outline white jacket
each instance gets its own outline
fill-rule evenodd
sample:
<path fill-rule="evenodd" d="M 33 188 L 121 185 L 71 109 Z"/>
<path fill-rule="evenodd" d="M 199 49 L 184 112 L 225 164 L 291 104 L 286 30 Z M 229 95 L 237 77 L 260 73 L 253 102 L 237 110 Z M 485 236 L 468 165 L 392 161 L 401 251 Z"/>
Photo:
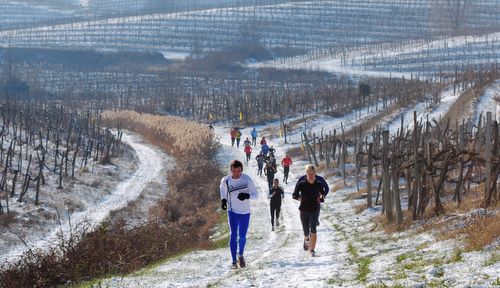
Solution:
<path fill-rule="evenodd" d="M 258 194 L 255 185 L 252 179 L 246 174 L 242 173 L 240 179 L 233 179 L 231 174 L 222 178 L 220 186 L 220 193 L 221 199 L 227 199 L 227 204 L 228 210 L 238 214 L 250 214 L 250 203 L 249 199 L 241 200 L 237 198 L 238 194 L 243 193 L 250 193 L 250 199 L 258 199 Z"/>

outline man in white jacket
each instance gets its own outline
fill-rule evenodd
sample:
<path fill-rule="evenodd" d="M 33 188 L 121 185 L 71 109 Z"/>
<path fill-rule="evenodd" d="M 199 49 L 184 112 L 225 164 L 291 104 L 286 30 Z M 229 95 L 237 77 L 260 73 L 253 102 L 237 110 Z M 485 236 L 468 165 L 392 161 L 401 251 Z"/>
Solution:
<path fill-rule="evenodd" d="M 233 160 L 230 166 L 231 174 L 222 178 L 220 186 L 221 204 L 221 208 L 228 211 L 228 219 L 230 230 L 230 239 L 229 243 L 232 259 L 232 268 L 238 268 L 238 263 L 241 268 L 246 266 L 243 254 L 246 241 L 246 236 L 249 224 L 250 216 L 250 199 L 258 199 L 258 194 L 254 182 L 249 176 L 243 173 L 243 163 L 237 160 Z M 238 258 L 236 256 L 238 245 L 239 249 Z"/>

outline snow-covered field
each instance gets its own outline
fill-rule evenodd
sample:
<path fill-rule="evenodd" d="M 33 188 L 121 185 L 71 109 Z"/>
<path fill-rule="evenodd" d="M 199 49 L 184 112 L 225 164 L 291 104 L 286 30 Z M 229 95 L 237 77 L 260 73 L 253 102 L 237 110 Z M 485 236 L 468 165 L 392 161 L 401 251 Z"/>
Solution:
<path fill-rule="evenodd" d="M 301 141 L 301 135 L 305 130 L 308 135 L 316 134 L 320 135 L 322 130 L 325 135 L 336 130 L 340 136 L 342 125 L 347 132 L 359 127 L 360 124 L 373 126 L 380 125 L 383 129 L 387 129 L 394 135 L 401 126 L 401 117 L 404 117 L 404 129 L 412 129 L 413 125 L 413 111 L 417 112 L 417 121 L 429 119 L 431 122 L 433 118 L 438 121 L 447 113 L 452 105 L 462 92 L 460 91 L 453 91 L 453 85 L 440 92 L 439 99 L 442 100 L 438 103 L 433 104 L 427 98 L 422 101 L 406 107 L 392 107 L 390 106 L 373 111 L 367 112 L 366 108 L 357 109 L 345 115 L 338 117 L 323 115 L 317 115 L 304 119 L 305 124 L 298 125 L 288 132 L 287 136 L 288 140 L 292 145 L 287 144 L 284 149 L 293 147 Z M 273 122 L 268 124 L 267 129 L 274 132 L 271 137 L 279 137 L 280 122 Z M 376 123 L 371 120 L 378 115 L 388 111 L 387 115 Z M 301 120 L 301 116 L 297 116 L 286 119 L 287 123 Z M 282 138 L 279 142 L 280 145 L 284 144 Z M 495 91 L 490 93 L 495 95 Z M 261 128 L 266 130 L 266 127 Z"/>
<path fill-rule="evenodd" d="M 498 80 L 493 84 L 487 88 L 485 92 L 475 104 L 474 114 L 472 115 L 473 123 L 478 123 L 479 118 L 482 112 L 482 116 L 486 116 L 486 112 L 492 112 L 493 120 L 500 121 L 500 80 Z"/>
<path fill-rule="evenodd" d="M 1 233 L 0 257 L 1 261 L 18 259 L 16 258 L 28 249 L 16 238 L 21 237 L 31 249 L 43 249 L 50 245 L 57 244 L 62 232 L 65 238 L 69 237 L 69 233 L 74 233 L 78 231 L 77 227 L 94 227 L 106 219 L 112 211 L 117 211 L 136 201 L 141 201 L 142 214 L 160 197 L 166 192 L 166 171 L 172 169 L 174 161 L 159 149 L 144 142 L 141 137 L 134 133 L 125 132 L 122 138 L 123 142 L 129 145 L 133 151 L 127 152 L 122 158 L 112 159 L 115 164 L 96 168 L 95 174 L 81 175 L 84 183 L 72 182 L 61 191 L 49 188 L 43 188 L 49 199 L 45 200 L 42 195 L 42 203 L 39 207 L 32 204 L 15 202 L 11 204 L 11 210 L 21 215 L 28 214 L 35 219 L 34 215 L 40 215 L 34 223 L 22 225 L 12 225 Z M 45 209 L 50 214 L 55 214 L 58 210 L 61 219 L 53 218 L 43 219 Z M 136 220 L 129 215 L 126 219 L 131 222 L 144 221 L 145 217 Z M 68 203 L 78 203 L 77 207 L 68 208 Z M 46 183 L 57 183 L 49 178 Z M 98 188 L 91 190 L 92 185 Z M 91 187 L 84 185 L 90 183 Z"/>
<path fill-rule="evenodd" d="M 450 32 L 442 22 L 446 22 L 446 18 L 432 19 L 429 14 L 432 9 L 432 1 L 349 1 L 332 0 L 328 1 L 289 1 L 282 3 L 268 2 L 269 6 L 253 1 L 237 1 L 227 5 L 215 1 L 208 7 L 201 3 L 190 8 L 190 11 L 121 17 L 111 16 L 107 19 L 76 21 L 69 23 L 0 31 L 0 45 L 12 47 L 32 47 L 78 49 L 86 48 L 99 49 L 151 50 L 160 51 L 171 49 L 190 51 L 195 47 L 207 51 L 230 47 L 241 43 L 242 34 L 251 34 L 251 41 L 257 41 L 269 48 L 277 47 L 305 51 L 327 50 L 333 47 L 344 47 L 349 48 L 382 43 L 396 43 L 411 39 L 427 39 L 435 35 L 446 35 Z M 476 0 L 473 12 L 464 23 L 464 29 L 497 32 L 498 17 L 499 6 L 484 0 Z M 127 11 L 126 7 L 139 3 L 136 9 L 141 10 L 141 1 L 125 1 L 109 0 L 97 5 L 91 5 L 98 15 L 103 11 L 113 12 L 117 15 Z M 474 50 L 480 53 L 489 47 L 485 46 Z M 352 58 L 355 63 L 360 59 Z"/>
<path fill-rule="evenodd" d="M 363 47 L 343 50 L 332 53 L 316 53 L 312 52 L 308 55 L 303 55 L 289 58 L 249 64 L 248 66 L 256 68 L 267 67 L 282 69 L 301 69 L 332 72 L 331 73 L 372 77 L 403 77 L 410 78 L 412 74 L 431 75 L 438 72 L 445 71 L 449 72 L 462 65 L 493 63 L 500 57 L 500 33 L 489 33 L 482 35 L 472 35 L 446 38 L 433 41 L 420 40 L 410 44 L 396 46 L 392 44 L 380 45 L 379 49 L 368 45 Z"/>
<path fill-rule="evenodd" d="M 356 206 L 362 204 L 366 200 L 345 200 L 355 190 L 353 180 L 349 178 L 348 187 L 341 187 L 338 178 L 334 176 L 327 178 L 332 190 L 322 206 L 318 234 L 317 257 L 311 258 L 302 249 L 302 233 L 297 202 L 290 198 L 296 180 L 291 180 L 285 188 L 281 226 L 272 233 L 270 221 L 266 179 L 258 176 L 255 159 L 244 166 L 244 172 L 249 174 L 255 181 L 261 196 L 252 202 L 252 213 L 245 255 L 248 265 L 245 269 L 232 270 L 229 248 L 194 251 L 124 277 L 113 277 L 102 281 L 99 287 L 321 287 L 366 287 L 371 285 L 409 287 L 489 287 L 500 277 L 500 262 L 490 261 L 498 252 L 498 245 L 486 251 L 465 253 L 460 250 L 460 242 L 454 240 L 440 241 L 430 232 L 419 232 L 416 228 L 403 232 L 388 235 L 375 229 L 377 225 L 369 219 L 380 214 L 380 207 L 366 210 L 357 215 L 354 211 Z M 231 159 L 244 159 L 243 151 L 230 146 L 229 126 L 218 126 L 216 131 L 223 146 L 218 159 L 227 168 Z M 296 179 L 303 174 L 304 161 L 296 161 L 292 166 L 289 179 Z M 275 146 L 278 161 L 283 157 L 282 138 L 270 142 Z M 251 128 L 244 128 L 243 139 L 247 137 Z M 277 178 L 282 178 L 282 171 L 279 167 Z M 259 126 L 260 131 L 267 127 Z M 368 271 L 361 268 L 368 267 Z"/>

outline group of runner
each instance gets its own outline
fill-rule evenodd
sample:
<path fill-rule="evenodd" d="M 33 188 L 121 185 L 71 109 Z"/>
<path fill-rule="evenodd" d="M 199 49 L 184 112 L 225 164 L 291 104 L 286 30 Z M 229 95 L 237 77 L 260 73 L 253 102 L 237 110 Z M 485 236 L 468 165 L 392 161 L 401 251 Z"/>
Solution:
<path fill-rule="evenodd" d="M 232 268 L 247 266 L 243 255 L 250 216 L 250 199 L 258 199 L 258 194 L 254 182 L 248 174 L 242 173 L 243 165 L 241 161 L 233 160 L 230 165 L 230 174 L 222 178 L 220 186 L 221 208 L 228 211 L 228 219 L 230 230 L 230 239 L 229 243 L 232 259 Z M 316 174 L 316 167 L 310 164 L 305 167 L 305 174 L 299 178 L 295 186 L 292 198 L 300 202 L 299 208 L 304 237 L 303 248 L 312 256 L 316 255 L 315 249 L 317 240 L 317 230 L 320 206 L 329 192 L 329 187 L 324 178 Z M 285 194 L 283 188 L 280 184 L 279 179 L 275 178 L 277 171 L 275 152 L 273 146 L 268 147 L 267 140 L 263 136 L 260 142 L 261 146 L 260 152 L 255 158 L 258 165 L 258 175 L 262 176 L 263 170 L 268 182 L 272 232 L 278 226 L 282 200 Z M 250 159 L 252 150 L 251 145 L 256 146 L 257 131 L 254 127 L 251 134 L 252 142 L 247 138 L 244 143 L 247 164 Z M 288 183 L 289 169 L 293 162 L 289 154 L 285 155 L 281 162 L 284 173 L 283 182 Z M 232 145 L 234 147 L 233 134 L 239 149 L 238 129 L 232 129 L 230 134 Z"/>

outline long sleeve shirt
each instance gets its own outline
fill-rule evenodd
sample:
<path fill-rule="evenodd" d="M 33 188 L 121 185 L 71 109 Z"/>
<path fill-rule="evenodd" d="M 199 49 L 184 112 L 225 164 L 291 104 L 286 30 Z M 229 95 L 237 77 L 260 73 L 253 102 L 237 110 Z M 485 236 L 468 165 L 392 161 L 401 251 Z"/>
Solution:
<path fill-rule="evenodd" d="M 271 200 L 271 204 L 281 204 L 282 197 L 283 199 L 284 197 L 284 191 L 282 187 L 280 186 L 277 187 L 273 186 L 270 191 L 269 194 L 269 196 Z"/>
<path fill-rule="evenodd" d="M 228 210 L 238 214 L 250 214 L 250 203 L 249 199 L 241 200 L 237 198 L 240 193 L 250 193 L 250 199 L 258 199 L 258 194 L 255 185 L 252 179 L 246 174 L 242 173 L 239 179 L 233 179 L 231 175 L 228 175 L 222 178 L 220 186 L 220 193 L 221 199 L 226 199 L 227 201 Z"/>
<path fill-rule="evenodd" d="M 300 211 L 311 212 L 316 211 L 320 209 L 320 196 L 324 191 L 323 185 L 316 179 L 312 184 L 308 182 L 306 178 L 302 179 L 297 182 L 295 187 L 294 192 L 292 196 L 293 199 L 297 199 L 301 198 L 301 202 L 299 208 Z"/>
<path fill-rule="evenodd" d="M 319 182 L 322 186 L 323 187 L 322 194 L 325 198 L 329 192 L 329 186 L 325 179 L 321 176 L 316 175 L 315 177 L 317 182 Z M 298 181 L 299 182 L 306 179 L 306 175 L 304 175 L 300 177 Z"/>

